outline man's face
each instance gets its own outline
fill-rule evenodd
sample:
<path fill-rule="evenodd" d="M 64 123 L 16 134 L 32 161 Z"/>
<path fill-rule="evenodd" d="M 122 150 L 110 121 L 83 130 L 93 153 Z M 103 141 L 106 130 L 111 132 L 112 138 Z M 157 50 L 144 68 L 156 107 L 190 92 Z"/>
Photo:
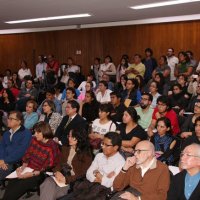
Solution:
<path fill-rule="evenodd" d="M 113 146 L 111 141 L 112 140 L 105 137 L 102 142 L 102 149 L 105 156 L 110 157 L 114 155 L 117 151 L 118 147 L 117 149 L 117 146 Z"/>
<path fill-rule="evenodd" d="M 72 108 L 71 104 L 67 103 L 66 110 L 66 115 L 71 116 L 75 115 L 76 113 L 76 108 Z"/>
<path fill-rule="evenodd" d="M 48 57 L 48 62 L 52 62 L 53 60 L 53 58 L 50 54 Z"/>
<path fill-rule="evenodd" d="M 26 88 L 31 89 L 33 86 L 33 84 L 31 80 L 28 80 L 26 83 Z"/>
<path fill-rule="evenodd" d="M 140 105 L 142 109 L 146 109 L 147 107 L 151 105 L 151 101 L 150 101 L 148 96 L 147 95 L 143 95 L 140 102 Z"/>
<path fill-rule="evenodd" d="M 20 120 L 17 119 L 16 114 L 17 113 L 12 113 L 14 114 L 10 114 L 7 121 L 8 123 L 8 127 L 11 128 L 15 128 L 21 125 L 19 124 L 21 123 Z"/>
<path fill-rule="evenodd" d="M 106 88 L 103 83 L 99 83 L 99 89 L 101 92 L 106 90 Z"/>
<path fill-rule="evenodd" d="M 173 54 L 173 50 L 172 49 L 168 49 L 167 54 L 168 57 L 171 57 Z"/>
<path fill-rule="evenodd" d="M 134 56 L 134 63 L 137 64 L 141 62 L 141 60 L 139 56 Z"/>
<path fill-rule="evenodd" d="M 162 102 L 158 102 L 157 104 L 158 112 L 161 113 L 161 114 L 166 112 L 168 107 L 167 106 L 167 105 Z"/>
<path fill-rule="evenodd" d="M 12 81 L 10 80 L 8 80 L 7 85 L 8 88 L 12 88 L 13 84 L 12 86 Z"/>
<path fill-rule="evenodd" d="M 200 167 L 200 156 L 197 154 L 195 146 L 191 146 L 191 145 L 185 148 L 181 154 L 180 165 L 181 168 L 184 169 L 188 170 L 194 168 Z"/>
<path fill-rule="evenodd" d="M 151 156 L 151 150 L 143 144 L 139 143 L 138 143 L 135 148 L 135 153 L 134 153 L 136 160 L 136 164 L 138 165 L 147 164 L 147 163 Z"/>
<path fill-rule="evenodd" d="M 111 98 L 111 104 L 114 105 L 114 106 L 119 104 L 120 102 L 120 98 L 116 98 L 118 97 L 116 95 L 112 95 L 110 96 Z"/>

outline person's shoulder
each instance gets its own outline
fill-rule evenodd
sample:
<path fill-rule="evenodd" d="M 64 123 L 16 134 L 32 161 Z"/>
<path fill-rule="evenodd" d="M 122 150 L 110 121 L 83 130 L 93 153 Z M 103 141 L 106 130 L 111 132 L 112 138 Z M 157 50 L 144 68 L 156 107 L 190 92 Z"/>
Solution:
<path fill-rule="evenodd" d="M 165 170 L 163 171 L 169 172 L 169 169 L 167 165 L 158 160 L 157 161 L 156 160 L 157 164 L 156 168 L 159 170 L 160 169 L 161 171 Z"/>

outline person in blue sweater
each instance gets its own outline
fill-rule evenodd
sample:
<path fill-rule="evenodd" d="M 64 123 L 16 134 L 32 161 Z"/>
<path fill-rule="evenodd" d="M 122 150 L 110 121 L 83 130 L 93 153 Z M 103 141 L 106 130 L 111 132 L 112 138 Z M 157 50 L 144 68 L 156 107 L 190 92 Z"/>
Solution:
<path fill-rule="evenodd" d="M 30 131 L 23 126 L 24 118 L 23 120 L 23 115 L 21 112 L 17 111 L 11 111 L 8 117 L 8 127 L 11 129 L 4 133 L 1 141 L 0 142 L 0 181 L 4 179 L 9 174 L 14 170 L 14 165 L 18 163 L 21 159 L 29 146 L 32 136 Z"/>

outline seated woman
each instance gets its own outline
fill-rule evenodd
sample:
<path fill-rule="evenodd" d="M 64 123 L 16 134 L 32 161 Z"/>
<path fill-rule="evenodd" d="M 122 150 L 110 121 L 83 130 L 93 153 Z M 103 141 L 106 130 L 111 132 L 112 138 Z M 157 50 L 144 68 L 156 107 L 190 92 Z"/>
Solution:
<path fill-rule="evenodd" d="M 183 138 L 187 138 L 187 137 L 192 135 L 192 131 L 193 133 L 195 129 L 195 121 L 199 116 L 200 118 L 200 102 L 196 102 L 194 108 L 194 114 L 189 114 L 191 115 L 187 116 L 186 121 L 185 119 L 184 123 L 181 128 L 181 133 L 182 131 L 181 136 Z"/>
<path fill-rule="evenodd" d="M 88 80 L 85 84 L 85 86 L 84 90 L 82 90 L 78 98 L 78 100 L 83 101 L 84 101 L 86 92 L 93 91 L 93 82 L 89 81 Z"/>
<path fill-rule="evenodd" d="M 94 150 L 94 153 L 98 151 L 100 148 L 101 142 L 104 137 L 104 135 L 108 132 L 113 131 L 113 133 L 116 129 L 116 126 L 110 118 L 111 110 L 112 108 L 110 104 L 101 104 L 99 108 L 99 118 L 94 120 L 92 124 L 92 129 L 90 134 L 89 135 L 91 145 Z"/>
<path fill-rule="evenodd" d="M 174 160 L 173 156 L 174 148 L 176 144 L 176 140 L 173 136 L 172 134 L 171 123 L 169 119 L 165 117 L 162 117 L 157 120 L 157 122 L 156 126 L 157 132 L 151 137 L 150 141 L 154 144 L 156 153 L 156 156 L 158 160 L 163 161 L 170 165 L 171 164 L 172 164 Z"/>
<path fill-rule="evenodd" d="M 145 131 L 142 128 L 142 127 L 137 124 L 137 122 L 139 118 L 136 111 L 133 107 L 129 107 L 124 111 L 123 120 L 123 124 L 120 125 L 118 129 L 122 138 L 122 144 L 121 149 L 125 154 L 125 156 L 133 152 L 133 149 L 138 142 L 142 140 L 146 140 L 147 139 L 147 135 Z"/>
<path fill-rule="evenodd" d="M 82 117 L 86 119 L 86 121 L 90 124 L 98 117 L 99 109 L 99 102 L 97 102 L 96 97 L 94 93 L 95 92 L 89 91 L 87 91 L 85 95 L 85 99 L 83 103 L 80 103 L 80 109 L 79 113 Z"/>
<path fill-rule="evenodd" d="M 53 134 L 54 134 L 59 125 L 62 120 L 62 116 L 59 113 L 55 112 L 55 105 L 53 101 L 49 100 L 45 100 L 42 105 L 42 110 L 43 114 L 40 115 L 39 121 L 43 121 L 47 123 L 49 123 L 50 126 L 53 132 Z"/>
<path fill-rule="evenodd" d="M 0 99 L 0 109 L 7 113 L 13 110 L 14 110 L 15 106 L 15 98 L 10 89 L 3 89 L 2 92 L 2 97 Z"/>
<path fill-rule="evenodd" d="M 150 84 L 149 89 L 149 93 L 152 94 L 153 98 L 153 100 L 151 106 L 153 108 L 155 108 L 157 105 L 157 100 L 159 96 L 161 96 L 158 92 L 158 87 L 159 87 L 157 82 L 156 81 L 152 81 Z"/>
<path fill-rule="evenodd" d="M 126 83 L 128 79 L 126 75 L 124 74 L 125 75 L 121 75 L 120 80 L 120 82 L 117 82 L 114 87 L 114 91 L 116 91 L 120 93 L 124 91 L 125 89 L 126 91 Z"/>
<path fill-rule="evenodd" d="M 35 125 L 34 129 L 35 133 L 35 137 L 33 137 L 30 145 L 28 149 L 23 158 L 23 163 L 21 167 L 17 168 L 17 170 L 16 170 L 18 178 L 13 179 L 9 182 L 7 187 L 6 188 L 5 193 L 3 199 L 6 200 L 17 200 L 27 191 L 33 188 L 38 185 L 38 183 L 42 181 L 43 179 L 43 175 L 42 175 L 44 171 L 51 169 L 55 166 L 56 166 L 59 160 L 60 153 L 58 145 L 52 138 L 53 138 L 53 134 L 50 127 L 48 123 L 42 122 L 40 122 Z M 33 170 L 32 172 L 27 172 L 23 173 L 23 171 L 27 166 Z"/>
<path fill-rule="evenodd" d="M 37 109 L 37 103 L 33 100 L 29 100 L 26 104 L 26 112 L 23 112 L 24 120 L 24 124 L 25 128 L 30 129 L 32 129 L 34 125 L 38 122 L 38 115 L 36 111 Z"/>
<path fill-rule="evenodd" d="M 177 114 L 183 109 L 187 107 L 188 103 L 188 98 L 185 98 L 185 94 L 182 89 L 181 85 L 177 83 L 172 86 L 172 95 L 169 96 L 170 102 L 171 102 L 171 106 L 173 109 Z"/>
<path fill-rule="evenodd" d="M 69 144 L 69 146 L 63 146 L 62 148 L 62 152 L 61 161 L 54 171 L 55 178 L 61 183 L 63 183 L 67 185 L 66 187 L 59 187 L 51 177 L 46 178 L 45 180 L 40 187 L 40 199 L 43 200 L 55 200 L 58 198 L 67 194 L 69 187 L 68 183 L 69 184 L 74 181 L 79 177 L 83 177 L 86 173 L 87 169 L 88 169 L 92 162 L 92 155 L 90 150 L 89 141 L 87 135 L 85 131 L 76 129 L 71 131 L 68 138 Z M 66 170 L 67 167 L 70 170 Z M 69 174 L 65 172 L 69 171 Z"/>

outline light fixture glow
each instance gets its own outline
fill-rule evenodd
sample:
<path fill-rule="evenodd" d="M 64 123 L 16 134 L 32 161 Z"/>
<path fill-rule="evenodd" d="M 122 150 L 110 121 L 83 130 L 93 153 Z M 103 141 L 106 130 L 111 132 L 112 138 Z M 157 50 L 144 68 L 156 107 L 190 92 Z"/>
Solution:
<path fill-rule="evenodd" d="M 48 17 L 38 18 L 28 19 L 20 20 L 10 21 L 4 22 L 10 24 L 25 23 L 33 22 L 42 21 L 56 20 L 63 19 L 78 18 L 85 17 L 89 17 L 92 15 L 88 14 L 77 14 L 73 15 L 69 15 L 61 16 Z"/>
<path fill-rule="evenodd" d="M 154 3 L 139 5 L 131 7 L 129 8 L 136 9 L 143 9 L 150 8 L 159 7 L 173 5 L 182 4 L 186 3 L 199 2 L 200 0 L 175 0 L 171 1 L 166 1 L 162 2 Z"/>

